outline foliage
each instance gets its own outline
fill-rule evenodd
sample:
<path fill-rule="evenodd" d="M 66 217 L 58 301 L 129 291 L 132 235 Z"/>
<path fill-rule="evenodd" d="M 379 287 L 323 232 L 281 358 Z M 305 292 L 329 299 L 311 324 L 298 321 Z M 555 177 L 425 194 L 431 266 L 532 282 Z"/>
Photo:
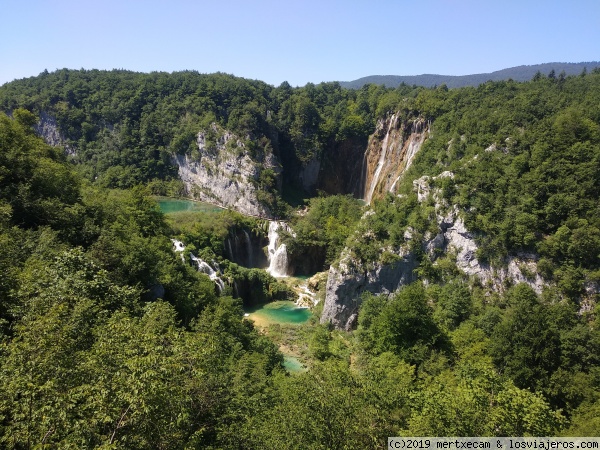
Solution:
<path fill-rule="evenodd" d="M 251 143 L 275 150 L 288 170 L 296 170 L 337 142 L 353 138 L 365 139 L 374 127 L 378 98 L 387 90 L 383 89 L 353 91 L 342 89 L 338 83 L 309 84 L 301 88 L 293 88 L 286 82 L 276 88 L 259 81 L 244 79 L 221 73 L 207 75 L 191 71 L 169 73 L 155 72 L 147 74 L 118 70 L 111 71 L 64 69 L 5 84 L 0 90 L 0 110 L 10 113 L 21 106 L 41 116 L 43 122 L 57 127 L 65 145 L 76 152 L 74 156 L 86 178 L 107 187 L 122 188 L 157 180 L 169 181 L 176 178 L 176 168 L 171 161 L 172 155 L 194 151 L 197 133 L 202 130 L 209 131 L 211 123 L 216 123 Z"/>
<path fill-rule="evenodd" d="M 306 213 L 295 217 L 292 223 L 292 227 L 294 231 L 294 236 L 285 236 L 283 241 L 287 244 L 288 253 L 295 261 L 311 260 L 313 267 L 296 271 L 301 273 L 322 271 L 332 263 L 340 254 L 348 237 L 361 216 L 362 208 L 360 201 L 349 196 L 335 195 L 324 197 L 316 197 L 309 200 Z"/>
<path fill-rule="evenodd" d="M 416 111 L 431 122 L 431 133 L 397 187 L 400 197 L 389 195 L 371 204 L 372 212 L 357 224 L 357 233 L 347 241 L 355 260 L 367 267 L 387 256 L 380 249 L 396 250 L 406 245 L 405 232 L 411 232 L 413 244 L 422 241 L 427 232 L 439 233 L 438 221 L 431 201 L 417 202 L 411 181 L 423 175 L 435 176 L 450 170 L 455 176 L 432 182 L 432 191 L 437 192 L 439 205 L 456 206 L 463 216 L 467 229 L 473 233 L 478 244 L 477 260 L 496 267 L 505 265 L 507 256 L 523 253 L 537 253 L 541 257 L 539 271 L 547 281 L 556 283 L 564 295 L 576 301 L 584 294 L 584 286 L 600 265 L 600 218 L 597 202 L 600 190 L 600 73 L 559 79 L 540 77 L 524 84 L 510 81 L 488 82 L 475 88 L 453 89 L 420 89 L 415 95 L 394 103 L 396 111 L 409 114 Z"/>
<path fill-rule="evenodd" d="M 424 362 L 432 350 L 448 350 L 447 340 L 434 322 L 431 308 L 426 303 L 425 291 L 420 284 L 412 284 L 399 291 L 388 301 L 375 297 L 368 298 L 365 302 L 359 318 L 359 338 L 364 349 L 368 352 L 376 355 L 386 352 L 391 352 L 397 355 L 410 364 L 419 364 Z"/>
<path fill-rule="evenodd" d="M 598 431 L 600 337 L 594 313 L 581 314 L 579 301 L 588 282 L 598 279 L 599 247 L 598 173 L 600 73 L 574 78 L 537 78 L 529 83 L 499 82 L 462 90 L 367 87 L 347 93 L 334 83 L 294 89 L 284 84 L 278 88 L 225 75 L 108 73 L 95 71 L 61 71 L 3 86 L 0 102 L 14 116 L 0 118 L 0 446 L 12 448 L 380 448 L 391 435 L 595 435 Z M 399 187 L 402 197 L 388 195 L 364 214 L 358 202 L 344 195 L 312 199 L 307 214 L 294 219 L 297 247 L 288 239 L 290 251 L 296 256 L 318 250 L 324 264 L 334 260 L 346 244 L 356 259 L 370 264 L 408 243 L 421 260 L 420 272 L 438 274 L 427 283 L 414 283 L 387 297 L 365 294 L 356 333 L 333 332 L 320 324 L 305 333 L 311 370 L 294 376 L 284 372 L 278 347 L 243 317 L 242 300 L 229 297 L 236 283 L 246 304 L 288 297 L 290 289 L 258 268 L 245 268 L 227 260 L 224 245 L 230 234 L 242 230 L 260 237 L 267 233 L 263 222 L 228 213 L 167 221 L 149 194 L 177 188 L 166 162 L 170 153 L 187 151 L 195 129 L 216 121 L 239 132 L 269 138 L 279 132 L 280 151 L 301 164 L 323 151 L 333 141 L 367 134 L 377 111 L 420 109 L 432 122 L 433 133 Z M 454 270 L 451 254 L 436 269 L 419 244 L 437 222 L 432 201 L 419 203 L 411 188 L 414 176 L 433 175 L 451 169 L 456 179 L 436 185 L 446 201 L 464 210 L 467 227 L 477 233 L 483 258 L 501 265 L 505 256 L 526 250 L 541 253 L 538 268 L 553 285 L 539 296 L 523 283 L 489 296 L 483 287 L 468 283 Z M 82 178 L 59 151 L 44 144 L 31 130 L 36 118 L 17 106 L 54 113 L 70 145 L 77 146 Z M 213 283 L 172 252 L 171 235 L 179 236 L 201 257 L 218 261 L 228 285 L 220 296 Z M 131 186 L 154 179 L 149 188 L 109 189 L 105 186 Z M 272 187 L 273 177 L 267 171 L 261 184 Z"/>

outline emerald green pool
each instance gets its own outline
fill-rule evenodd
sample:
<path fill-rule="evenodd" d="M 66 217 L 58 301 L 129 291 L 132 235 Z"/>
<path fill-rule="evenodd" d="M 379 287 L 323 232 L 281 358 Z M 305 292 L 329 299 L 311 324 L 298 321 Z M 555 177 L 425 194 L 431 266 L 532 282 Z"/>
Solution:
<path fill-rule="evenodd" d="M 272 324 L 301 324 L 305 322 L 310 318 L 311 314 L 310 310 L 306 308 L 299 308 L 294 302 L 288 301 L 278 301 L 250 308 L 245 308 L 245 312 L 248 314 L 248 318 L 252 320 L 259 326 L 266 326 Z"/>
<path fill-rule="evenodd" d="M 292 356 L 285 355 L 284 357 L 284 361 L 283 366 L 290 372 L 299 372 L 306 371 L 307 369 L 298 359 Z"/>
<path fill-rule="evenodd" d="M 176 199 L 164 197 L 158 197 L 157 200 L 161 212 L 167 214 L 181 212 L 222 212 L 223 209 L 207 203 L 183 199 Z"/>

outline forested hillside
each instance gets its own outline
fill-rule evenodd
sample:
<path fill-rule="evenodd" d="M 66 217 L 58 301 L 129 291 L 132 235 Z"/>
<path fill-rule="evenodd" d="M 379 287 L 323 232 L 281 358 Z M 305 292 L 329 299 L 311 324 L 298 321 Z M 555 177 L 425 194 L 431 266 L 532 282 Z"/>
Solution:
<path fill-rule="evenodd" d="M 455 208 L 463 218 L 467 229 L 475 234 L 479 247 L 477 254 L 478 261 L 500 266 L 508 256 L 523 253 L 535 253 L 541 257 L 538 263 L 539 274 L 547 280 L 557 282 L 564 294 L 574 298 L 584 294 L 584 282 L 597 283 L 599 279 L 600 249 L 600 107 L 600 73 L 556 79 L 540 77 L 528 83 L 505 82 L 487 83 L 479 87 L 450 90 L 443 88 L 420 91 L 413 101 L 406 101 L 405 114 L 420 114 L 433 120 L 432 131 L 412 166 L 392 193 L 403 197 L 382 193 L 382 200 L 374 205 L 375 213 L 363 221 L 364 228 L 350 244 L 359 261 L 372 262 L 380 249 L 402 245 L 407 227 L 422 237 L 429 232 L 436 233 L 439 219 L 435 215 Z M 418 202 L 414 180 L 429 175 L 425 181 L 437 194 L 424 203 Z M 363 238 L 369 228 L 376 231 L 368 241 Z M 436 177 L 443 172 L 451 172 L 451 177 Z"/>
<path fill-rule="evenodd" d="M 18 107 L 24 107 L 42 117 L 41 128 L 56 137 L 57 143 L 67 146 L 86 178 L 106 187 L 130 187 L 138 183 L 176 178 L 177 172 L 170 157 L 174 154 L 191 152 L 198 130 L 208 130 L 211 123 L 215 123 L 247 140 L 248 145 L 274 148 L 285 167 L 286 186 L 296 182 L 295 176 L 313 158 L 320 158 L 325 149 L 331 150 L 344 141 L 355 138 L 364 145 L 374 126 L 375 118 L 382 115 L 400 95 L 374 85 L 357 92 L 341 89 L 338 83 L 311 85 L 294 89 L 285 82 L 276 88 L 262 82 L 243 79 L 224 74 L 205 75 L 193 72 L 143 74 L 124 71 L 63 70 L 5 84 L 0 90 L 0 108 L 8 113 Z"/>
<path fill-rule="evenodd" d="M 333 83 L 293 88 L 286 84 L 276 87 L 223 74 L 102 72 L 62 70 L 0 86 L 0 151 L 0 447 L 7 448 L 241 448 L 251 449 L 385 448 L 388 436 L 553 436 L 596 436 L 600 434 L 600 337 L 597 318 L 600 272 L 600 72 L 574 76 L 538 76 L 528 82 L 489 82 L 475 88 L 387 88 L 371 85 L 350 92 Z M 314 318 L 305 327 L 260 327 L 244 317 L 244 307 L 296 296 L 283 278 L 275 279 L 263 268 L 273 222 L 232 212 L 162 214 L 151 194 L 181 195 L 183 189 L 173 157 L 200 158 L 220 147 L 239 158 L 273 153 L 281 164 L 281 173 L 262 171 L 255 184 L 268 195 L 260 198 L 289 220 L 280 238 L 287 249 L 291 273 L 310 276 L 316 272 Z M 341 312 L 329 297 L 334 283 L 345 284 L 347 296 L 337 300 L 355 314 L 346 331 L 327 318 Z M 307 369 L 295 374 L 285 369 L 282 349 L 295 339 L 301 345 Z M 401 159 L 416 122 L 420 141 L 410 165 Z M 366 186 L 359 186 L 365 172 L 376 174 L 369 205 L 363 201 Z M 202 262 L 218 269 L 219 283 L 199 270 Z M 386 160 L 401 161 L 402 171 L 385 173 Z M 368 154 L 388 145 L 370 161 Z M 402 271 L 392 290 L 388 282 Z M 309 174 L 318 160 L 318 176 Z"/>

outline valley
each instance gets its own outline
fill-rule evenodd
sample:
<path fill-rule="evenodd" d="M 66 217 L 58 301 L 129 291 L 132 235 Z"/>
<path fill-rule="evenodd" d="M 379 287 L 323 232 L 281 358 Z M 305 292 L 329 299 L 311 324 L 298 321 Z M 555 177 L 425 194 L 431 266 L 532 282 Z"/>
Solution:
<path fill-rule="evenodd" d="M 0 88 L 0 315 L 0 441 L 6 448 L 29 448 L 42 439 L 57 447 L 190 448 L 382 448 L 387 436 L 597 436 L 600 431 L 600 335 L 598 324 L 600 277 L 600 70 L 573 75 L 539 75 L 528 81 L 492 81 L 465 88 L 366 85 L 353 91 L 333 82 L 295 88 L 219 74 L 62 70 L 6 84 Z"/>

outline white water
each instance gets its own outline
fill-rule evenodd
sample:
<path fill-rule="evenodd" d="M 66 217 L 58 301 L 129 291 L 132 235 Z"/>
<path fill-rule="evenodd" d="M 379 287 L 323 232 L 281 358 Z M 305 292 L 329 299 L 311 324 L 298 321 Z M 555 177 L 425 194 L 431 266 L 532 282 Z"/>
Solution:
<path fill-rule="evenodd" d="M 269 243 L 267 248 L 268 250 L 268 254 L 269 266 L 267 270 L 270 274 L 276 277 L 288 277 L 288 261 L 287 248 L 285 244 L 280 244 L 279 233 L 280 230 L 290 231 L 289 227 L 283 222 L 272 221 L 269 225 L 268 235 Z"/>
<path fill-rule="evenodd" d="M 388 143 L 391 130 L 394 125 L 395 127 L 396 119 L 395 113 L 391 118 L 386 134 L 382 143 L 381 151 L 378 162 L 377 166 L 370 184 L 368 193 L 365 199 L 366 203 L 370 204 L 375 189 L 379 180 L 379 177 L 383 168 L 385 164 L 388 151 Z"/>
<path fill-rule="evenodd" d="M 316 297 L 314 292 L 310 290 L 308 286 L 308 282 L 306 281 L 298 286 L 299 291 L 297 292 L 298 296 L 296 303 L 298 307 L 307 308 L 315 305 L 318 303 L 318 299 Z"/>
<path fill-rule="evenodd" d="M 221 293 L 224 288 L 224 283 L 222 279 L 218 275 L 217 271 L 210 266 L 210 265 L 200 258 L 197 257 L 190 253 L 190 257 L 192 261 L 196 263 L 198 272 L 207 274 L 211 280 L 215 282 L 218 287 Z"/>
<path fill-rule="evenodd" d="M 248 267 L 253 267 L 252 249 L 250 237 L 248 233 L 244 228 L 243 231 L 245 236 L 246 246 L 248 257 Z"/>
<path fill-rule="evenodd" d="M 405 144 L 404 143 L 395 150 L 400 151 L 403 145 L 406 145 L 405 153 L 402 157 L 404 165 L 401 172 L 395 179 L 389 189 L 389 193 L 394 193 L 398 182 L 406 171 L 411 165 L 414 158 L 420 149 L 426 137 L 430 131 L 430 122 L 417 121 L 419 122 L 413 122 L 410 136 Z M 392 156 L 394 152 L 393 145 L 390 141 L 390 135 L 396 127 L 396 123 L 399 117 L 392 115 L 384 138 L 381 145 L 381 151 L 376 169 L 374 173 L 368 188 L 364 195 L 364 199 L 367 204 L 370 204 L 375 190 L 380 179 L 381 173 L 388 162 L 388 157 Z M 363 164 L 363 173 L 366 173 L 364 167 L 367 162 L 367 154 L 365 153 Z M 364 185 L 364 180 L 360 182 Z"/>
<path fill-rule="evenodd" d="M 175 239 L 171 239 L 172 242 L 174 247 L 174 251 L 177 253 L 178 253 L 182 254 L 180 255 L 183 262 L 185 263 L 183 252 L 185 249 L 185 245 L 180 241 Z"/>
<path fill-rule="evenodd" d="M 223 280 L 219 277 L 218 272 L 219 269 L 217 264 L 217 270 L 213 269 L 210 265 L 201 259 L 190 253 L 190 258 L 196 265 L 198 271 L 207 274 L 211 280 L 215 282 L 220 292 L 224 289 L 224 284 Z M 173 244 L 175 252 L 181 254 L 182 261 L 185 263 L 184 255 L 185 245 L 180 240 L 172 239 Z"/>

